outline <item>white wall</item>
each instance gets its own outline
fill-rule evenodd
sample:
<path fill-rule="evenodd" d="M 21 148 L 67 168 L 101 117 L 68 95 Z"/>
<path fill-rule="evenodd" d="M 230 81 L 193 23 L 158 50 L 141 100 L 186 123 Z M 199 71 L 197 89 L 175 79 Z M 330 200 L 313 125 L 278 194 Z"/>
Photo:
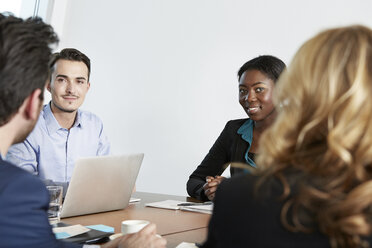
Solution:
<path fill-rule="evenodd" d="M 236 72 L 243 63 L 259 54 L 271 54 L 279 57 L 288 63 L 301 43 L 322 29 L 329 27 L 359 23 L 372 27 L 372 1 L 358 0 L 316 0 L 308 1 L 286 0 L 279 1 L 275 0 L 134 0 L 64 0 L 59 8 L 55 2 L 52 23 L 56 23 L 61 40 L 59 48 L 75 47 L 83 51 L 91 58 L 92 66 L 91 88 L 83 108 L 93 111 L 101 117 L 112 144 L 113 154 L 137 152 L 145 152 L 145 158 L 137 183 L 137 190 L 170 194 L 186 195 L 185 185 L 189 175 L 196 167 L 208 151 L 228 120 L 246 117 L 239 105 L 237 97 L 238 87 Z"/>

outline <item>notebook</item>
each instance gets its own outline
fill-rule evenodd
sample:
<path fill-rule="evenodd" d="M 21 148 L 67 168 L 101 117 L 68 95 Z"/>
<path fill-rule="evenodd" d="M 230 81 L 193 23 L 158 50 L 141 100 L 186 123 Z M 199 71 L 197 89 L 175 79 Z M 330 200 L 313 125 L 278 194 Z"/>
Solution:
<path fill-rule="evenodd" d="M 65 198 L 62 208 L 60 218 L 89 214 L 108 211 L 122 209 L 128 206 L 132 192 L 143 158 L 144 154 L 130 154 L 132 155 L 109 156 L 85 158 L 81 158 L 76 161 L 75 166 Z"/>

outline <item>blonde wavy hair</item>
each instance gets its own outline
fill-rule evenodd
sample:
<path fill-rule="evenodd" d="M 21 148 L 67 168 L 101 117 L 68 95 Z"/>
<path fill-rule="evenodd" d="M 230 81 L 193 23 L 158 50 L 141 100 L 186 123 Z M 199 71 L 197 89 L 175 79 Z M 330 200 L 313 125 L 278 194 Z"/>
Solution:
<path fill-rule="evenodd" d="M 362 236 L 371 235 L 372 219 L 372 30 L 363 26 L 351 26 L 326 30 L 308 41 L 300 48 L 289 67 L 281 76 L 277 84 L 274 96 L 278 111 L 277 119 L 260 139 L 260 154 L 257 159 L 260 168 L 258 173 L 263 175 L 259 185 L 274 177 L 278 178 L 284 187 L 282 199 L 284 203 L 281 214 L 281 219 L 284 226 L 291 231 L 311 232 L 313 227 L 307 224 L 309 217 L 316 223 L 318 229 L 329 237 L 331 247 L 368 247 L 367 242 L 363 241 Z"/>

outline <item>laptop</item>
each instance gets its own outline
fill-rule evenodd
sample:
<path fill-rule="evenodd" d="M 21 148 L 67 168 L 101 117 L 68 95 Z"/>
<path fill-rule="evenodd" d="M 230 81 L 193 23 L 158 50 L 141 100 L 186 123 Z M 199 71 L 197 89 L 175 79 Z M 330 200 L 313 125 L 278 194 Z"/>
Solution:
<path fill-rule="evenodd" d="M 75 166 L 63 204 L 60 216 L 61 218 L 102 212 L 122 209 L 128 206 L 129 202 L 144 155 L 145 154 L 136 154 L 116 156 L 108 156 L 85 158 L 81 158 L 76 161 Z"/>

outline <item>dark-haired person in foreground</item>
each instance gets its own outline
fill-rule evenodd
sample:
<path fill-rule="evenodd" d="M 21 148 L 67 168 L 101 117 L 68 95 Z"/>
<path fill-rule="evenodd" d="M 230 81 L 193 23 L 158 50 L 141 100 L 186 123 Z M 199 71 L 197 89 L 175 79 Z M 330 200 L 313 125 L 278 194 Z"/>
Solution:
<path fill-rule="evenodd" d="M 277 115 L 272 100 L 272 93 L 276 82 L 285 67 L 284 62 L 274 56 L 264 55 L 255 58 L 245 63 L 238 71 L 239 89 L 239 101 L 249 118 L 234 120 L 228 122 L 220 135 L 204 159 L 194 172 L 191 174 L 187 183 L 187 191 L 189 195 L 200 200 L 213 200 L 217 187 L 224 178 L 220 176 L 226 168 L 227 163 L 238 162 L 246 163 L 252 167 L 256 167 L 254 160 L 259 146 L 259 139 L 264 130 L 271 125 Z M 231 167 L 230 168 L 231 175 L 237 174 L 243 170 Z"/>
<path fill-rule="evenodd" d="M 19 248 L 23 247 L 40 248 L 81 247 L 81 245 L 57 241 L 48 220 L 47 212 L 49 204 L 49 193 L 40 179 L 20 168 L 4 160 L 8 150 L 12 144 L 22 142 L 33 129 L 38 118 L 42 106 L 44 89 L 49 79 L 49 69 L 48 64 L 51 53 L 50 48 L 58 40 L 51 26 L 47 25 L 37 18 L 24 20 L 11 16 L 0 15 L 0 124 L 0 248 Z M 151 224 L 138 233 L 113 240 L 103 246 L 107 248 L 120 247 L 124 248 L 157 247 L 165 247 L 165 240 L 156 236 L 156 225 Z"/>
<path fill-rule="evenodd" d="M 372 243 L 372 49 L 372 30 L 362 25 L 331 29 L 323 32 L 308 41 L 299 49 L 287 71 L 285 71 L 277 83 L 274 101 L 277 105 L 278 116 L 275 122 L 263 135 L 260 144 L 260 153 L 257 160 L 258 168 L 254 174 L 241 175 L 222 182 L 216 193 L 214 211 L 209 226 L 208 239 L 202 248 L 217 247 L 264 247 L 287 248 L 291 247 L 312 248 L 316 247 L 349 248 L 371 247 Z"/>
<path fill-rule="evenodd" d="M 51 93 L 52 99 L 49 103 L 44 106 L 39 119 L 34 129 L 24 141 L 11 147 L 7 155 L 7 160 L 28 171 L 38 176 L 49 184 L 62 184 L 64 187 L 70 181 L 76 160 L 80 157 L 88 157 L 108 155 L 110 150 L 110 144 L 103 130 L 103 123 L 95 114 L 81 109 L 80 108 L 90 87 L 90 71 L 91 67 L 90 60 L 84 53 L 72 48 L 67 48 L 53 55 L 49 65 L 51 70 L 51 81 L 47 85 L 47 89 Z"/>

